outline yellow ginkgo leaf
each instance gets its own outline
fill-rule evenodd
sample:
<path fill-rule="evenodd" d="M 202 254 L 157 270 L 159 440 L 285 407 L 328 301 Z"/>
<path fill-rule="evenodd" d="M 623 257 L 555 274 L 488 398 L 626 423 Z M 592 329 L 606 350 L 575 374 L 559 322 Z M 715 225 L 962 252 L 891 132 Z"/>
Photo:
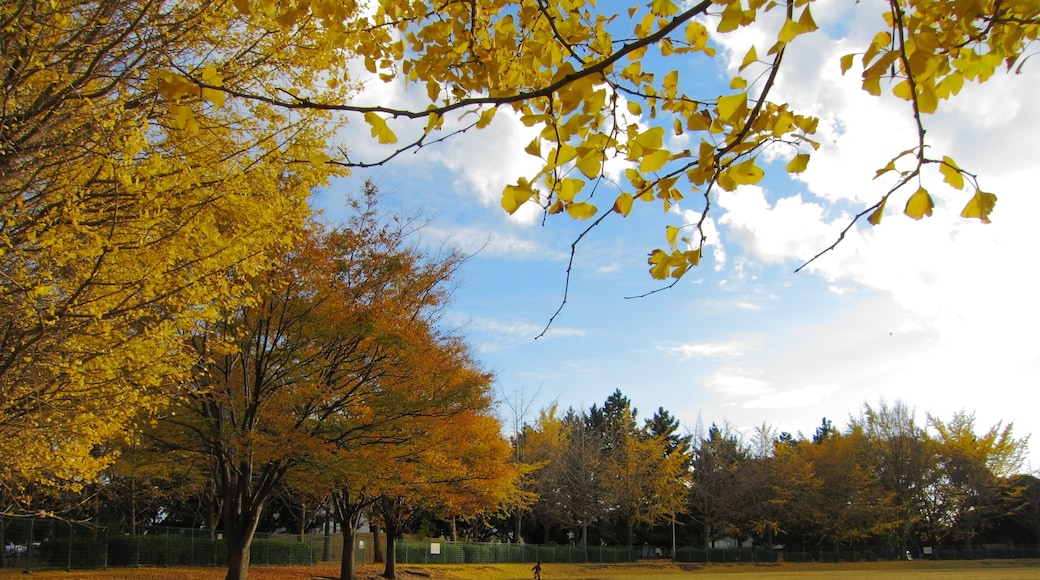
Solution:
<path fill-rule="evenodd" d="M 679 12 L 679 7 L 671 0 L 653 0 L 650 6 L 651 11 L 654 15 L 667 18 L 676 14 Z"/>
<path fill-rule="evenodd" d="M 615 201 L 614 205 L 612 209 L 615 212 L 627 217 L 630 213 L 633 207 L 634 202 L 634 198 L 630 193 L 622 192 Z"/>
<path fill-rule="evenodd" d="M 568 202 L 573 201 L 574 197 L 581 191 L 585 183 L 583 180 L 571 178 L 567 178 L 560 181 L 556 190 L 558 197 L 563 200 Z"/>
<path fill-rule="evenodd" d="M 758 60 L 757 52 L 755 47 L 753 44 L 745 55 L 741 64 L 738 71 L 742 71 L 749 66 Z"/>
<path fill-rule="evenodd" d="M 516 185 L 508 185 L 505 189 L 503 193 L 501 204 L 504 210 L 510 214 L 515 213 L 520 206 L 536 194 L 527 179 L 521 178 Z"/>
<path fill-rule="evenodd" d="M 594 217 L 598 210 L 595 205 L 585 202 L 578 202 L 567 205 L 567 212 L 573 219 L 586 220 Z"/>
<path fill-rule="evenodd" d="M 888 198 L 884 197 L 874 212 L 872 212 L 868 218 L 869 223 L 876 226 L 879 225 L 883 216 L 884 209 Z"/>
<path fill-rule="evenodd" d="M 483 110 L 475 126 L 479 129 L 485 128 L 490 124 L 494 117 L 497 111 L 497 107 L 493 107 Z"/>
<path fill-rule="evenodd" d="M 934 203 L 929 193 L 921 186 L 908 200 L 904 213 L 913 219 L 919 220 L 926 216 L 930 217 L 933 213 Z"/>
<path fill-rule="evenodd" d="M 995 194 L 980 191 L 976 191 L 975 195 L 971 198 L 964 208 L 961 213 L 961 217 L 970 219 L 974 218 L 978 219 L 984 223 L 990 223 L 989 215 L 994 208 L 997 199 Z"/>
<path fill-rule="evenodd" d="M 666 74 L 663 80 L 663 86 L 666 96 L 673 99 L 676 97 L 678 90 L 678 71 L 672 70 Z"/>
<path fill-rule="evenodd" d="M 722 96 L 718 98 L 717 105 L 719 116 L 722 120 L 733 125 L 738 117 L 742 117 L 747 110 L 747 92 L 742 92 L 734 95 Z"/>
<path fill-rule="evenodd" d="M 809 154 L 802 153 L 796 155 L 786 166 L 786 171 L 789 173 L 800 173 L 806 170 L 808 162 L 810 158 Z"/>
<path fill-rule="evenodd" d="M 759 182 L 764 176 L 764 171 L 754 164 L 754 159 L 749 159 L 729 168 L 725 173 L 728 175 L 735 185 L 751 185 Z"/>
<path fill-rule="evenodd" d="M 852 67 L 856 54 L 846 54 L 841 57 L 840 60 L 841 71 L 843 75 Z"/>
<path fill-rule="evenodd" d="M 670 158 L 670 154 L 668 150 L 661 149 L 648 154 L 644 155 L 640 163 L 640 171 L 647 173 L 656 171 L 664 167 Z"/>
<path fill-rule="evenodd" d="M 705 26 L 696 20 L 691 20 L 687 25 L 685 31 L 685 36 L 687 41 L 693 49 L 698 50 L 704 48 L 707 44 L 709 39 L 707 30 Z"/>
<path fill-rule="evenodd" d="M 397 137 L 388 126 L 384 119 L 374 112 L 365 112 L 364 119 L 370 125 L 371 131 L 371 135 L 376 138 L 380 144 L 391 144 L 397 142 Z"/>
<path fill-rule="evenodd" d="M 944 156 L 940 164 L 939 170 L 943 177 L 945 182 L 957 189 L 963 189 L 965 184 L 964 176 L 959 168 L 952 158 Z"/>
<path fill-rule="evenodd" d="M 668 242 L 670 248 L 674 250 L 676 247 L 680 228 L 675 226 L 668 225 L 666 228 L 666 239 Z"/>
<path fill-rule="evenodd" d="M 782 27 L 778 37 L 779 41 L 785 43 L 785 44 L 790 42 L 798 35 L 804 32 L 802 25 L 791 19 L 787 19 Z"/>
<path fill-rule="evenodd" d="M 226 100 L 226 95 L 223 91 L 218 89 L 202 88 L 201 93 L 202 98 L 212 103 L 213 107 L 217 109 L 222 108 Z"/>
<path fill-rule="evenodd" d="M 524 151 L 530 155 L 541 158 L 541 141 L 540 137 L 536 137 L 525 147 Z"/>
<path fill-rule="evenodd" d="M 591 150 L 578 157 L 576 161 L 576 166 L 581 173 L 590 179 L 594 179 L 599 177 L 602 169 L 603 155 L 600 150 Z"/>
<path fill-rule="evenodd" d="M 668 277 L 670 261 L 670 257 L 667 253 L 660 249 L 654 249 L 648 257 L 648 262 L 651 266 L 649 271 L 653 279 L 662 280 Z"/>
<path fill-rule="evenodd" d="M 636 136 L 635 141 L 638 145 L 645 149 L 654 150 L 662 149 L 663 145 L 663 138 L 665 134 L 665 130 L 661 127 L 653 127 L 641 133 Z"/>

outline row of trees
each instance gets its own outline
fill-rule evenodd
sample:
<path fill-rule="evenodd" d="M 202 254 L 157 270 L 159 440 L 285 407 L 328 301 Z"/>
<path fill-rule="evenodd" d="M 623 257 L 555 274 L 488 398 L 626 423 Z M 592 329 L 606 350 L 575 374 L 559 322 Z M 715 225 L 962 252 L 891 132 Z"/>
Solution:
<path fill-rule="evenodd" d="M 845 546 L 883 545 L 902 555 L 910 547 L 943 543 L 976 544 L 980 538 L 1031 543 L 1040 549 L 1039 480 L 1020 473 L 1027 441 L 1013 437 L 1011 425 L 978 431 L 972 414 L 959 413 L 947 422 L 929 415 L 925 426 L 918 424 L 913 411 L 903 403 L 868 405 L 841 430 L 826 419 L 811 437 L 779 433 L 765 425 L 744 436 L 713 424 L 700 437 L 681 433 L 677 421 L 662 407 L 640 425 L 628 399 L 617 390 L 599 407 L 559 414 L 557 407 L 544 408 L 534 425 L 525 425 L 515 438 L 514 455 L 528 469 L 522 483 L 539 497 L 529 511 L 515 513 L 511 534 L 535 542 L 613 543 L 670 545 L 675 533 L 682 545 L 712 546 L 723 540 L 771 547 L 777 544 Z"/>

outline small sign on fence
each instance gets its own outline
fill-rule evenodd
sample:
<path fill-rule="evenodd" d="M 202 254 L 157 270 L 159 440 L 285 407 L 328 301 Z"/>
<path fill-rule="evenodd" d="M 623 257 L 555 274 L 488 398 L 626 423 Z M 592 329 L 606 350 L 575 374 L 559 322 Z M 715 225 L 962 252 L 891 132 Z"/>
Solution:
<path fill-rule="evenodd" d="M 433 555 L 440 555 L 441 550 L 439 549 L 441 548 L 440 543 L 431 543 L 430 546 L 430 554 Z"/>

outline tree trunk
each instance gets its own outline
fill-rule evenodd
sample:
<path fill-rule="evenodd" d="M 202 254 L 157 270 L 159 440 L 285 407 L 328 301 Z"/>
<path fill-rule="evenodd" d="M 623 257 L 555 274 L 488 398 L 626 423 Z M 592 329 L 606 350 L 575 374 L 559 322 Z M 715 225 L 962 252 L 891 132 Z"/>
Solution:
<path fill-rule="evenodd" d="M 322 561 L 329 562 L 332 560 L 331 548 L 332 520 L 326 511 L 324 525 L 323 550 Z"/>
<path fill-rule="evenodd" d="M 370 522 L 370 529 L 372 534 L 373 550 L 373 563 L 383 563 L 385 562 L 383 549 L 380 540 L 381 531 L 378 523 Z"/>
<path fill-rule="evenodd" d="M 406 518 L 403 500 L 399 498 L 382 498 L 380 508 L 386 540 L 385 567 L 383 577 L 389 580 L 396 580 L 396 541 L 403 531 Z"/>
<path fill-rule="evenodd" d="M 129 516 L 130 536 L 133 537 L 137 535 L 136 508 L 136 477 L 132 476 L 130 480 L 130 505 Z"/>
<path fill-rule="evenodd" d="M 386 553 L 383 577 L 389 580 L 396 580 L 396 542 L 397 532 L 388 521 L 385 526 L 386 544 Z"/>
<path fill-rule="evenodd" d="M 221 459 L 221 469 L 220 494 L 222 498 L 222 519 L 224 526 L 225 539 L 228 549 L 228 568 L 226 580 L 246 580 L 250 561 L 250 547 L 265 503 L 284 476 L 286 467 L 276 464 L 269 464 L 254 472 L 253 466 L 250 460 L 240 461 L 236 468 L 231 467 L 231 462 Z"/>
<path fill-rule="evenodd" d="M 522 526 L 523 510 L 518 510 L 515 518 L 514 531 L 513 541 L 517 543 L 522 543 Z"/>
<path fill-rule="evenodd" d="M 354 567 L 355 563 L 354 552 L 357 531 L 363 511 L 372 501 L 363 494 L 352 494 L 349 488 L 345 487 L 332 493 L 332 501 L 336 516 L 340 523 L 343 542 L 340 576 L 341 580 L 355 580 Z"/>
<path fill-rule="evenodd" d="M 250 561 L 250 554 L 252 534 L 242 536 L 232 539 L 229 533 L 226 541 L 228 548 L 228 569 L 224 580 L 246 580 Z"/>
<path fill-rule="evenodd" d="M 355 559 L 354 554 L 354 550 L 356 538 L 356 527 L 344 524 L 341 530 L 343 542 L 340 575 L 340 580 L 357 580 L 354 571 Z"/>
<path fill-rule="evenodd" d="M 255 509 L 247 509 L 240 511 L 225 507 L 224 518 L 225 540 L 228 550 L 228 569 L 225 580 L 246 580 L 250 561 L 251 544 L 259 521 L 261 506 L 256 504 Z M 234 502 L 224 502 L 226 506 Z"/>

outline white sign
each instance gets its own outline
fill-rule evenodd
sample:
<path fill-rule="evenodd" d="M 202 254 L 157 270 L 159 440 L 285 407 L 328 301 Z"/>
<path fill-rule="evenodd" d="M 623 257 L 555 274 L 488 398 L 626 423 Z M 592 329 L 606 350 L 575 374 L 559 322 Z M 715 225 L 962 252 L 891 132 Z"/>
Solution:
<path fill-rule="evenodd" d="M 440 553 L 440 544 L 438 543 L 431 543 L 430 546 L 430 554 L 433 555 L 439 555 Z"/>

